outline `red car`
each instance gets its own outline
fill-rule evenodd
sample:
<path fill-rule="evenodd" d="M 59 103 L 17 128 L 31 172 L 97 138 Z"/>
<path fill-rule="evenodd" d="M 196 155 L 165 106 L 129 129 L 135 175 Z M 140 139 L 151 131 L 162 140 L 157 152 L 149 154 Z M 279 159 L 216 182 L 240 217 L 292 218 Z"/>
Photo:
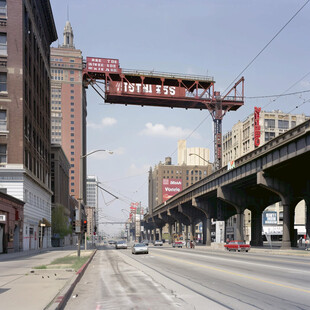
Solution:
<path fill-rule="evenodd" d="M 229 251 L 239 251 L 237 252 L 243 251 L 248 252 L 250 250 L 251 246 L 243 241 L 239 240 L 231 240 L 233 241 L 229 241 L 229 243 L 224 245 L 225 248 Z"/>

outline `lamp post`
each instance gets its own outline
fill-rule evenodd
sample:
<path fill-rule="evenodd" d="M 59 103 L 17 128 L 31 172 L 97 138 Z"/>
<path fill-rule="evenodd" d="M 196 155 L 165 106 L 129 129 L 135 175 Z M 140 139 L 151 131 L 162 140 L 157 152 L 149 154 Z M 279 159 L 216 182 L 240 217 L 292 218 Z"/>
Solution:
<path fill-rule="evenodd" d="M 189 153 L 189 156 L 194 156 L 192 155 L 197 156 L 204 161 L 211 165 L 213 164 L 199 155 L 194 153 Z"/>
<path fill-rule="evenodd" d="M 109 154 L 113 154 L 113 151 L 103 150 L 104 149 L 99 149 L 80 156 L 80 174 L 79 172 L 80 186 L 78 202 L 78 217 L 75 221 L 79 224 L 75 227 L 79 229 L 75 232 L 79 234 L 78 241 L 78 243 L 77 256 L 80 257 L 81 239 L 82 229 L 81 206 L 83 202 L 84 197 L 83 196 L 83 159 L 90 155 L 91 155 L 97 152 L 108 152 Z"/>

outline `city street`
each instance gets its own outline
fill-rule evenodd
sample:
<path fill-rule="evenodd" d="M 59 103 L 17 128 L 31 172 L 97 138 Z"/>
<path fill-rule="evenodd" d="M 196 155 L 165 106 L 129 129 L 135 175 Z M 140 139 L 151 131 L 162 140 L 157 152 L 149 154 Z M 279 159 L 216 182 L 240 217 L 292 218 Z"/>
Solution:
<path fill-rule="evenodd" d="M 310 287 L 309 283 L 310 271 L 310 257 L 303 256 L 304 252 L 299 255 L 279 255 L 253 252 L 246 253 L 224 252 L 199 249 L 174 249 L 166 245 L 162 247 L 150 247 L 149 255 L 132 255 L 130 248 L 126 250 L 116 250 L 111 246 L 106 246 L 98 251 L 80 282 L 76 287 L 65 309 L 209 309 L 310 309 Z"/>

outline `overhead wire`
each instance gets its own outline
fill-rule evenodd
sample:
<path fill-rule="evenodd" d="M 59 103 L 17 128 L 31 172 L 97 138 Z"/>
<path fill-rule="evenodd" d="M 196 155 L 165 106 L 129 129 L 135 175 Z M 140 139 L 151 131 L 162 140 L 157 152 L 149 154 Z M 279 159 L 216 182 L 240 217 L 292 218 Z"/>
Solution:
<path fill-rule="evenodd" d="M 310 1 L 310 0 L 307 0 L 297 12 L 288 20 L 285 24 L 272 38 L 260 51 L 237 76 L 228 86 L 224 91 L 224 94 L 237 80 L 237 79 L 241 77 L 241 76 L 252 64 L 266 49 L 275 39 L 287 26 L 299 13 Z"/>

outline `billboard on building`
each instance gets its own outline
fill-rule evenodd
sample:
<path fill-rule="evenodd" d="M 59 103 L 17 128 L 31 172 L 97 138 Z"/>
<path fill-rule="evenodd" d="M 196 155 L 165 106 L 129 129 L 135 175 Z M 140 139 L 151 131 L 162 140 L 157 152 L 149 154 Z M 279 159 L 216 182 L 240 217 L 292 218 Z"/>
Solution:
<path fill-rule="evenodd" d="M 86 60 L 86 68 L 88 72 L 110 73 L 121 73 L 121 70 L 119 66 L 119 60 L 117 59 L 101 58 L 91 57 L 87 57 Z"/>
<path fill-rule="evenodd" d="M 262 108 L 254 107 L 254 143 L 255 147 L 259 147 L 260 144 L 261 130 L 259 122 L 260 115 L 261 109 Z"/>
<path fill-rule="evenodd" d="M 167 201 L 170 198 L 181 191 L 182 191 L 182 180 L 180 179 L 163 179 L 162 186 L 162 188 L 163 202 Z"/>

